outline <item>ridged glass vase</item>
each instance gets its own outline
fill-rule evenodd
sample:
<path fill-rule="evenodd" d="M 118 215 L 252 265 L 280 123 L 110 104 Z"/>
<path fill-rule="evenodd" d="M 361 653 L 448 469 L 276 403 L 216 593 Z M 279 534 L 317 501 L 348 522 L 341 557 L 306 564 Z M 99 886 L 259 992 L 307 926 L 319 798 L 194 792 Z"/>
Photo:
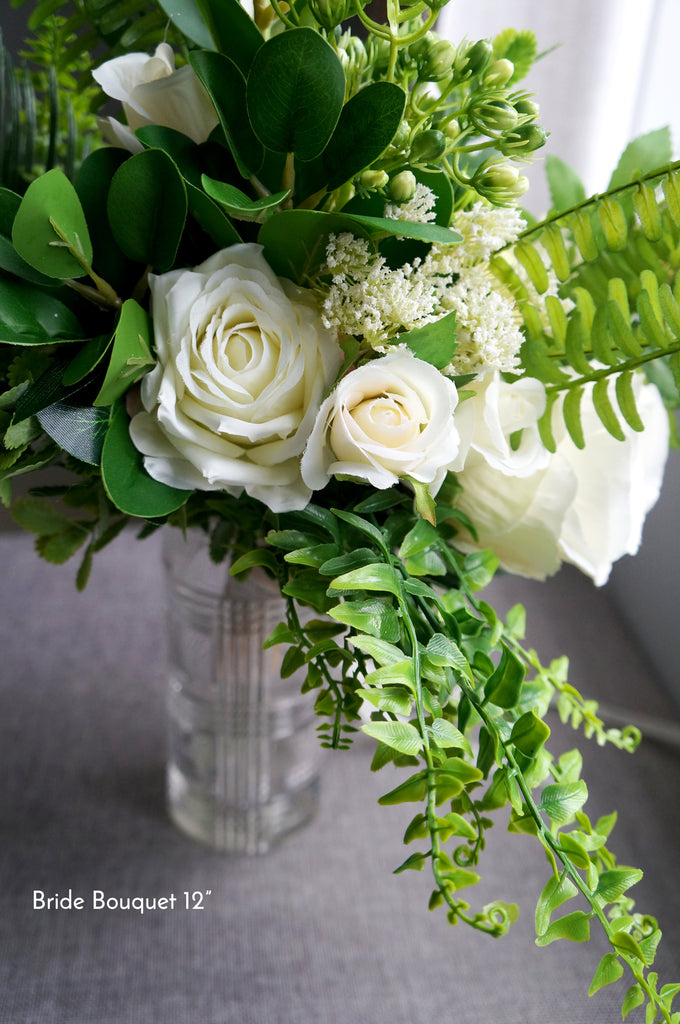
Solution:
<path fill-rule="evenodd" d="M 314 817 L 319 791 L 319 750 L 312 694 L 300 694 L 301 673 L 282 679 L 280 672 L 285 645 L 263 650 L 263 643 L 277 624 L 285 619 L 285 604 L 276 585 L 262 570 L 254 569 L 244 583 L 229 576 L 229 563 L 214 565 L 209 556 L 207 535 L 200 530 L 165 529 L 163 555 L 167 601 L 168 728 L 167 798 L 170 817 L 183 832 L 219 851 L 248 854 L 265 853 Z"/>

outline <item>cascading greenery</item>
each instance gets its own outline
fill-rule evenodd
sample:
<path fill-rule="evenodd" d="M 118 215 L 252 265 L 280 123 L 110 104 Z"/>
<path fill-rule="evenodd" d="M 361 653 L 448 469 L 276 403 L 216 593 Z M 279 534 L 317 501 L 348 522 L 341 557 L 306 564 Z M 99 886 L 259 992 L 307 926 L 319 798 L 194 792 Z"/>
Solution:
<path fill-rule="evenodd" d="M 516 606 L 503 622 L 481 596 L 498 563 L 491 551 L 463 556 L 455 547 L 456 529 L 468 520 L 457 510 L 455 478 L 415 512 L 410 491 L 331 482 L 304 511 L 275 515 L 250 498 L 177 490 L 150 478 L 129 436 L 128 392 L 154 364 L 147 275 L 197 264 L 219 248 L 257 239 L 274 271 L 305 286 L 319 274 L 328 235 L 346 230 L 396 261 L 457 240 L 451 216 L 482 198 L 515 205 L 526 184 L 511 161 L 528 158 L 545 139 L 532 99 L 516 86 L 537 55 L 532 33 L 509 31 L 495 40 L 454 46 L 431 33 L 439 4 L 389 4 L 388 24 L 376 23 L 357 0 L 311 0 L 288 7 L 257 3 L 253 22 L 235 0 L 75 0 L 72 16 L 56 26 L 70 41 L 52 76 L 79 69 L 102 39 L 110 54 L 152 48 L 171 24 L 221 121 L 205 144 L 154 124 L 139 129 L 140 153 L 102 148 L 71 164 L 74 180 L 47 160 L 38 176 L 28 173 L 34 158 L 16 159 L 0 193 L 0 498 L 9 506 L 13 478 L 56 464 L 74 471 L 76 483 L 37 488 L 11 505 L 16 522 L 36 534 L 39 554 L 58 564 L 85 549 L 76 583 L 85 586 L 94 555 L 132 519 L 148 534 L 164 524 L 209 529 L 215 560 L 231 555 L 237 577 L 259 565 L 276 577 L 288 602 L 288 615 L 267 643 L 287 645 L 283 672 L 306 668 L 305 689 L 314 693 L 322 744 L 343 749 L 359 727 L 377 742 L 373 769 L 395 764 L 406 777 L 379 802 L 417 804 L 403 841 L 421 844 L 396 870 L 430 870 L 434 883 L 429 907 L 496 937 L 508 931 L 518 908 L 500 899 L 474 910 L 468 902 L 496 811 L 509 807 L 509 831 L 535 837 L 547 854 L 546 879 L 536 907 L 537 943 L 588 940 L 593 923 L 603 929 L 611 947 L 594 972 L 591 993 L 629 974 L 622 1014 L 646 1003 L 647 1021 L 680 1022 L 671 1005 L 680 985 L 660 985 L 652 968 L 661 933 L 655 919 L 636 911 L 629 893 L 642 872 L 619 864 L 609 846 L 615 814 L 591 822 L 579 751 L 552 756 L 545 716 L 555 700 L 562 720 L 597 740 L 632 752 L 640 737 L 635 729 L 610 730 L 568 679 L 566 658 L 544 666 L 524 642 L 524 612 Z M 640 429 L 630 378 L 642 367 L 676 406 L 680 344 L 680 168 L 671 164 L 665 134 L 641 141 L 626 152 L 606 195 L 588 199 L 572 173 L 555 159 L 549 165 L 554 211 L 493 260 L 496 274 L 518 299 L 526 330 L 521 372 L 544 381 L 549 398 L 542 436 L 550 449 L 553 405 L 560 400 L 567 429 L 578 446 L 584 443 L 578 407 L 587 384 L 603 424 L 617 437 L 621 421 Z M 428 186 L 437 197 L 434 223 L 385 220 L 385 198 L 399 199 L 405 172 Z M 449 320 L 446 332 L 423 329 L 399 340 L 439 368 L 449 363 L 455 344 Z M 36 22 L 63 11 L 64 4 L 46 0 L 31 15 Z M 364 43 L 346 29 L 350 14 L 361 21 L 369 36 Z M 359 343 L 344 340 L 347 366 L 361 358 Z M 14 99 L 14 124 L 30 125 Z M 301 621 L 300 602 L 321 617 Z M 617 379 L 613 403 L 608 378 Z"/>

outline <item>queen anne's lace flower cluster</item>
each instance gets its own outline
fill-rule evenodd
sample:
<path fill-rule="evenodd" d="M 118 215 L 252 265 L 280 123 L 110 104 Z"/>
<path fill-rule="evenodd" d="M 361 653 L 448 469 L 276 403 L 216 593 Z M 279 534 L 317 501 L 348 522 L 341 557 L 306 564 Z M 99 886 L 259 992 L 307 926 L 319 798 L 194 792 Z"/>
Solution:
<path fill-rule="evenodd" d="M 409 222 L 426 223 L 434 221 L 436 214 L 435 209 L 436 197 L 434 191 L 419 182 L 415 185 L 415 190 L 411 199 L 401 203 L 389 203 L 385 205 L 384 214 L 386 218 Z"/>

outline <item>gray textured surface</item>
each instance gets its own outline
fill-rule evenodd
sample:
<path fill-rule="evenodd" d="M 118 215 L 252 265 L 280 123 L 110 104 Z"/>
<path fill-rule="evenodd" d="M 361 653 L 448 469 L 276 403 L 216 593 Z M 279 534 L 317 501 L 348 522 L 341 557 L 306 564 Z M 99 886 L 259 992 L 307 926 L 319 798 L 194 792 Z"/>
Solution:
<path fill-rule="evenodd" d="M 175 831 L 165 818 L 163 800 L 162 584 L 156 539 L 139 544 L 127 533 L 97 559 L 91 584 L 82 596 L 73 587 L 74 566 L 56 568 L 40 563 L 24 535 L 0 537 L 0 563 L 3 575 L 0 656 L 2 795 L 0 803 L 0 1023 L 7 1024 L 269 1024 L 412 1024 L 439 1019 L 461 1024 L 595 1024 L 619 1020 L 622 983 L 589 1000 L 585 992 L 603 943 L 598 936 L 594 949 L 561 944 L 540 951 L 533 946 L 532 923 L 534 901 L 548 874 L 542 854 L 525 838 L 494 835 L 479 901 L 503 898 L 519 901 L 523 918 L 507 938 L 497 941 L 447 926 L 444 917 L 425 910 L 429 885 L 424 874 L 391 875 L 403 855 L 399 838 L 413 808 L 378 808 L 376 797 L 395 783 L 394 774 L 369 774 L 370 743 L 361 739 L 351 753 L 331 755 L 325 765 L 322 806 L 317 822 L 264 859 L 227 858 L 199 847 Z M 587 748 L 592 816 L 622 807 L 625 790 L 635 803 L 620 819 L 613 844 L 621 863 L 641 864 L 647 875 L 636 891 L 640 908 L 659 915 L 667 936 L 659 965 L 664 981 L 680 977 L 680 901 L 673 873 L 678 870 L 680 751 L 650 741 L 634 756 Z M 493 585 L 500 606 L 522 599 L 529 605 L 532 641 L 545 656 L 570 651 L 575 682 L 602 699 L 670 718 L 674 713 L 604 599 L 574 572 L 540 587 L 507 578 Z M 94 888 L 113 896 L 159 896 L 211 889 L 204 910 L 137 914 L 111 910 L 33 911 L 32 890 L 66 893 L 88 897 Z M 554 722 L 556 747 L 571 743 Z"/>

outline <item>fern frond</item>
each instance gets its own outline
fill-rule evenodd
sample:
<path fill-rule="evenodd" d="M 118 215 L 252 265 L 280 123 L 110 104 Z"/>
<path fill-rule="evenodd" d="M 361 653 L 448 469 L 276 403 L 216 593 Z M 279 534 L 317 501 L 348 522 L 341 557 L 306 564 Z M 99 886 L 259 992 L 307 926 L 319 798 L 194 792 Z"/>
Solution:
<path fill-rule="evenodd" d="M 675 375 L 680 362 L 680 161 L 651 172 L 600 195 L 596 195 L 529 227 L 512 247 L 508 247 L 491 259 L 495 275 L 514 293 L 524 321 L 525 341 L 520 355 L 524 374 L 544 381 L 549 400 L 542 427 L 545 440 L 553 447 L 549 418 L 558 397 L 567 430 L 578 447 L 584 444 L 580 405 L 587 385 L 600 421 L 614 437 L 623 438 L 625 426 L 636 431 L 642 427 L 633 389 L 634 374 L 655 360 L 663 359 Z"/>

